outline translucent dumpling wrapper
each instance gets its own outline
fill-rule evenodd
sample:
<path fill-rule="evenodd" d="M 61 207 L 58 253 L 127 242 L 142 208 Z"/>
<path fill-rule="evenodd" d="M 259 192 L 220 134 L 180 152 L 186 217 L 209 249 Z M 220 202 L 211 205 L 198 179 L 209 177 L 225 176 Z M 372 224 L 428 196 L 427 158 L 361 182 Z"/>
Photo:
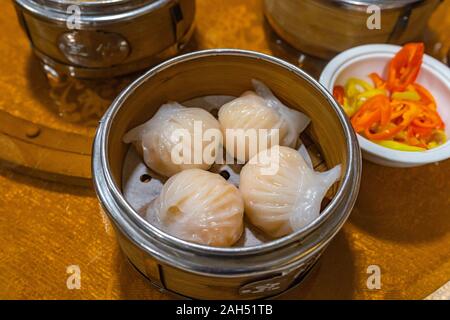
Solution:
<path fill-rule="evenodd" d="M 252 80 L 255 91 L 246 91 L 242 96 L 227 103 L 220 108 L 218 116 L 222 128 L 227 152 L 242 163 L 247 161 L 257 153 L 265 149 L 278 144 L 295 148 L 297 144 L 300 133 L 310 124 L 310 119 L 302 113 L 286 106 L 276 97 L 266 85 L 257 80 Z M 257 137 L 255 142 L 254 136 Z"/>
<path fill-rule="evenodd" d="M 133 143 L 137 148 L 147 166 L 157 173 L 164 176 L 169 177 L 183 170 L 188 169 L 196 168 L 208 170 L 214 162 L 222 143 L 222 136 L 219 122 L 210 113 L 203 109 L 199 108 L 187 108 L 175 102 L 171 102 L 160 107 L 158 111 L 150 120 L 126 133 L 123 139 L 124 143 Z M 206 136 L 205 132 L 214 133 Z"/>
<path fill-rule="evenodd" d="M 243 218 L 244 214 L 244 205 L 242 196 L 237 188 L 228 182 L 220 175 L 199 169 L 192 169 L 183 171 L 171 177 L 164 185 L 160 194 L 149 206 L 147 210 L 147 219 L 152 223 L 168 233 L 181 239 L 200 244 L 219 247 L 228 247 L 233 245 L 242 235 L 244 228 Z"/>
<path fill-rule="evenodd" d="M 317 172 L 313 170 L 309 156 L 304 146 L 300 153 L 291 147 L 275 146 L 270 149 L 264 150 L 251 159 L 242 169 L 240 179 L 240 190 L 244 199 L 245 207 L 245 213 L 249 221 L 268 235 L 275 238 L 280 237 L 301 229 L 309 224 L 319 217 L 322 200 L 325 196 L 328 189 L 339 179 L 341 172 L 340 164 L 327 172 Z"/>

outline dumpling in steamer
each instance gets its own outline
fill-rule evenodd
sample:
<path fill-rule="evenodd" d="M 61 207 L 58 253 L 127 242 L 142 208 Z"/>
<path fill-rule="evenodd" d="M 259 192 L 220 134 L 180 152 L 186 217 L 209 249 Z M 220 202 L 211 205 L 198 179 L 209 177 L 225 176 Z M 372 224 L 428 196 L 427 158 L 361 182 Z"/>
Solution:
<path fill-rule="evenodd" d="M 124 143 L 132 143 L 136 146 L 138 151 L 142 155 L 146 165 L 154 171 L 164 176 L 169 177 L 183 170 L 188 169 L 196 168 L 208 170 L 213 163 L 220 147 L 222 143 L 222 136 L 219 122 L 210 113 L 203 109 L 199 108 L 187 108 L 175 102 L 172 102 L 161 106 L 157 112 L 150 120 L 126 133 L 123 139 Z M 197 122 L 197 127 L 201 127 L 203 133 L 210 129 L 215 130 L 216 138 L 210 141 L 203 139 L 203 135 L 194 135 L 194 129 Z M 190 155 L 174 149 L 180 147 L 180 141 L 185 149 L 190 151 Z M 206 158 L 202 156 L 204 150 L 210 151 L 211 157 Z M 182 138 L 174 134 L 176 132 L 181 133 L 186 132 L 186 138 Z M 179 154 L 175 160 L 172 155 L 172 149 L 175 154 Z"/>
<path fill-rule="evenodd" d="M 147 211 L 147 218 L 150 222 L 155 221 L 155 225 L 173 236 L 189 241 L 210 246 L 223 247 L 230 247 L 241 237 L 244 227 L 243 221 L 244 205 L 242 197 L 238 189 L 233 185 L 229 183 L 220 175 L 199 169 L 192 169 L 183 171 L 171 177 L 164 185 L 160 194 L 150 205 Z"/>
<path fill-rule="evenodd" d="M 240 190 L 244 199 L 245 207 L 245 214 L 251 223 L 272 237 L 279 237 L 289 234 L 306 226 L 319 216 L 321 203 L 327 191 L 340 177 L 341 166 L 339 165 L 326 172 L 315 172 L 308 161 L 308 163 L 296 149 L 280 146 L 276 146 L 261 152 L 249 161 L 242 169 L 240 179 Z M 302 154 L 307 154 L 305 149 Z M 268 170 L 271 165 L 272 170 Z"/>
<path fill-rule="evenodd" d="M 253 156 L 264 149 L 278 144 L 295 148 L 300 134 L 308 125 L 310 120 L 307 116 L 300 112 L 289 108 L 276 98 L 268 87 L 258 80 L 251 80 L 256 92 L 249 91 L 244 93 L 241 97 L 237 98 L 222 106 L 219 111 L 219 119 L 223 132 L 227 152 L 242 162 L 248 161 Z M 252 130 L 258 134 L 258 142 L 250 145 L 249 141 L 251 140 L 250 133 L 241 134 L 239 139 L 228 134 L 238 135 L 238 129 L 248 130 Z M 277 129 L 279 134 L 277 143 L 270 142 L 273 135 L 269 130 L 265 136 L 259 135 L 262 131 L 257 129 Z M 263 138 L 265 141 L 260 142 Z"/>

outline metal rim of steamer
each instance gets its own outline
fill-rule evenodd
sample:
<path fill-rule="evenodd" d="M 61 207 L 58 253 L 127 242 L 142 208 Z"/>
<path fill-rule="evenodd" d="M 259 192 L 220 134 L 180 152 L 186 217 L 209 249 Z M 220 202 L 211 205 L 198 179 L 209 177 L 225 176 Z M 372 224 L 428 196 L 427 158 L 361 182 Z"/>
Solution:
<path fill-rule="evenodd" d="M 175 0 L 97 0 L 90 1 L 70 0 L 14 0 L 18 6 L 30 13 L 42 19 L 56 23 L 65 24 L 72 13 L 67 11 L 70 6 L 75 5 L 81 9 L 80 22 L 81 28 L 85 27 L 96 26 L 130 20 L 149 13 L 169 4 Z"/>
<path fill-rule="evenodd" d="M 297 275 L 293 281 L 287 288 L 283 290 L 267 296 L 260 299 L 267 300 L 272 300 L 276 299 L 281 298 L 286 294 L 292 291 L 302 285 L 305 281 L 311 277 L 314 272 L 318 267 L 319 259 L 317 259 L 311 262 L 302 272 Z M 126 259 L 134 271 L 135 271 L 153 288 L 161 293 L 166 294 L 176 299 L 183 300 L 191 300 L 196 299 L 186 296 L 182 295 L 170 289 L 165 287 L 164 284 L 160 284 L 156 283 L 145 274 L 128 258 Z M 255 283 L 253 282 L 248 284 L 251 285 Z"/>
<path fill-rule="evenodd" d="M 347 219 L 354 204 L 358 193 L 361 171 L 361 154 L 355 135 L 350 126 L 348 119 L 329 93 L 317 81 L 300 69 L 280 59 L 257 52 L 233 49 L 213 49 L 186 54 L 167 61 L 152 69 L 136 80 L 118 96 L 102 119 L 98 128 L 93 149 L 93 165 L 94 185 L 98 196 L 106 212 L 110 214 L 121 232 L 136 244 L 164 263 L 202 275 L 210 275 L 215 273 L 209 266 L 202 266 L 200 261 L 193 261 L 170 257 L 166 253 L 177 251 L 189 256 L 196 255 L 203 258 L 235 259 L 237 257 L 252 257 L 259 256 L 263 253 L 272 253 L 279 250 L 296 247 L 292 254 L 297 257 L 302 255 L 304 260 L 309 258 L 318 250 L 326 246 Z M 321 214 L 319 218 L 305 228 L 282 238 L 257 246 L 233 248 L 217 248 L 188 242 L 169 235 L 146 222 L 124 199 L 118 186 L 114 183 L 108 158 L 108 137 L 112 122 L 124 101 L 147 79 L 157 73 L 178 63 L 209 56 L 222 55 L 242 56 L 248 58 L 267 61 L 288 69 L 305 80 L 327 98 L 337 114 L 345 135 L 348 140 L 346 153 L 348 161 L 342 183 L 333 199 Z M 244 267 L 240 270 L 226 270 L 225 265 L 222 269 L 223 275 L 232 277 L 266 272 L 267 265 L 276 265 L 277 261 L 270 261 L 265 265 L 253 265 Z M 326 224 L 333 212 L 338 209 L 343 212 L 343 216 L 335 217 Z M 318 236 L 307 244 L 301 243 L 306 237 L 311 235 Z M 283 268 L 293 269 L 299 264 L 298 260 Z"/>
<path fill-rule="evenodd" d="M 338 6 L 348 9 L 359 11 L 366 11 L 367 7 L 371 5 L 375 5 L 379 7 L 383 10 L 397 9 L 413 5 L 417 5 L 424 2 L 426 0 L 331 0 L 332 4 Z M 330 0 L 318 0 L 326 4 L 330 4 Z"/>

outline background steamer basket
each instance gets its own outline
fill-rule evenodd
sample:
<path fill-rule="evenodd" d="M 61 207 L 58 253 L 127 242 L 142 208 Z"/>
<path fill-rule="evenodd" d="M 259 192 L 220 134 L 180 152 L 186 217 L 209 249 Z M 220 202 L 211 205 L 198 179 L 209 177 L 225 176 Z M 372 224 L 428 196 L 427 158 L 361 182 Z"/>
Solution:
<path fill-rule="evenodd" d="M 371 43 L 389 43 L 398 44 L 421 39 L 429 17 L 440 1 L 436 0 L 363 0 L 359 1 L 345 0 L 264 0 L 264 9 L 266 17 L 273 29 L 285 40 L 299 50 L 313 56 L 329 59 L 338 53 L 355 46 Z M 368 30 L 367 21 L 370 14 L 365 11 L 369 5 L 377 5 L 381 10 L 381 29 Z"/>
<path fill-rule="evenodd" d="M 269 297 L 283 292 L 288 289 L 306 274 L 347 219 L 358 194 L 361 171 L 361 154 L 355 136 L 343 112 L 325 89 L 303 71 L 281 60 L 255 52 L 235 50 L 218 49 L 192 53 L 168 61 L 151 70 L 133 83 L 119 96 L 105 115 L 98 129 L 93 150 L 93 172 L 95 187 L 102 206 L 114 224 L 122 249 L 134 265 L 157 286 L 184 296 L 193 298 L 248 299 Z M 168 101 L 185 101 L 208 95 L 225 95 L 238 96 L 251 87 L 251 79 L 259 79 L 267 84 L 280 99 L 289 106 L 305 112 L 312 120 L 310 131 L 329 167 L 342 164 L 343 172 L 339 184 L 334 190 L 334 197 L 322 212 L 319 218 L 305 228 L 285 237 L 265 243 L 246 247 L 216 248 L 190 243 L 171 236 L 150 225 L 126 201 L 121 188 L 124 160 L 129 147 L 122 142 L 123 135 L 131 128 L 152 117 L 160 105 Z"/>
<path fill-rule="evenodd" d="M 175 55 L 183 48 L 192 35 L 195 12 L 195 0 L 26 0 L 15 0 L 19 20 L 29 39 L 35 53 L 42 62 L 59 72 L 81 78 L 98 78 L 109 77 L 131 73 L 149 67 Z"/>

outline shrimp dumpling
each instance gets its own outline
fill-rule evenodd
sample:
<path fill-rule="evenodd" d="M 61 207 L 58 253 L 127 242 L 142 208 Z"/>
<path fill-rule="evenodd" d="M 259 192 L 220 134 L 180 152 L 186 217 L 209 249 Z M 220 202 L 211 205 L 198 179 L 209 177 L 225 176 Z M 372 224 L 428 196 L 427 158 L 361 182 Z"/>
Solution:
<path fill-rule="evenodd" d="M 222 136 L 219 122 L 210 113 L 203 109 L 199 108 L 187 108 L 175 102 L 172 102 L 161 106 L 157 112 L 150 120 L 126 133 L 123 139 L 124 143 L 133 143 L 143 158 L 147 166 L 158 174 L 169 177 L 183 170 L 188 169 L 196 168 L 208 170 L 214 162 L 217 153 L 222 143 Z M 212 129 L 214 133 L 211 139 L 203 139 L 203 135 L 195 134 L 195 128 L 202 132 Z M 183 152 L 187 150 L 190 152 Z"/>
<path fill-rule="evenodd" d="M 229 247 L 239 240 L 244 230 L 243 218 L 244 212 L 244 205 L 242 197 L 238 189 L 233 185 L 227 182 L 221 175 L 198 169 L 189 169 L 181 172 L 173 176 L 165 183 L 159 196 L 152 202 L 147 210 L 147 220 L 156 221 L 155 225 L 170 234 L 181 239 L 205 245 L 220 247 Z"/>
<path fill-rule="evenodd" d="M 268 87 L 258 80 L 251 80 L 256 92 L 251 91 L 245 92 L 242 96 L 227 103 L 220 108 L 218 116 L 222 128 L 227 152 L 243 163 L 247 161 L 258 152 L 275 145 L 280 145 L 292 147 L 296 146 L 300 133 L 308 126 L 310 119 L 302 113 L 286 106 L 277 98 L 274 95 Z M 255 136 L 257 141 L 252 142 Z"/>
<path fill-rule="evenodd" d="M 305 160 L 297 150 L 282 146 L 275 146 L 270 149 L 264 150 L 251 159 L 242 169 L 240 179 L 240 190 L 244 199 L 245 207 L 245 213 L 249 221 L 268 235 L 275 238 L 284 236 L 305 227 L 319 216 L 321 203 L 327 191 L 340 177 L 340 165 L 326 172 L 315 172 L 311 166 L 309 159 Z M 305 148 L 303 154 L 307 154 Z"/>

